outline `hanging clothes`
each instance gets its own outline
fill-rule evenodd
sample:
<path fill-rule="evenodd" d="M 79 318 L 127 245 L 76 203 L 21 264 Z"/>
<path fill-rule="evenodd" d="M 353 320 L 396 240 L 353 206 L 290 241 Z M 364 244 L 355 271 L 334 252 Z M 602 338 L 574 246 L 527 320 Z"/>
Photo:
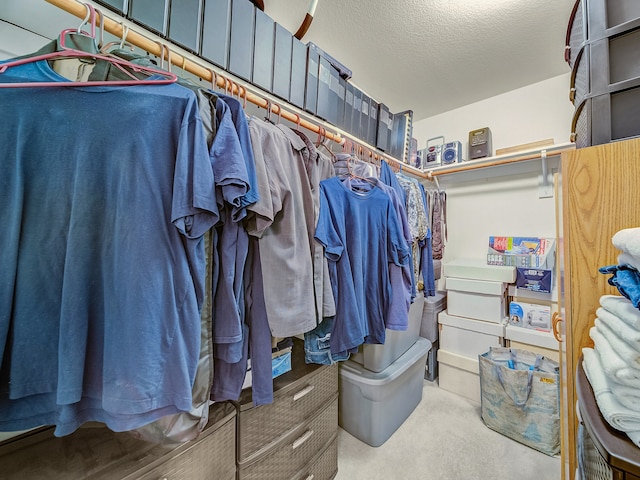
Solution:
<path fill-rule="evenodd" d="M 431 215 L 433 254 L 433 258 L 439 260 L 443 258 L 444 248 L 447 238 L 446 215 L 446 192 L 442 191 L 430 191 L 430 203 L 432 211 Z"/>
<path fill-rule="evenodd" d="M 424 296 L 435 296 L 436 292 L 435 281 L 435 275 L 433 262 L 432 241 L 432 229 L 428 226 L 426 238 L 420 243 L 421 254 L 420 263 L 420 269 L 423 281 Z M 430 210 L 428 198 L 423 185 L 419 184 L 420 189 L 427 214 Z"/>
<path fill-rule="evenodd" d="M 291 130 L 299 136 L 305 144 L 306 148 L 301 151 L 307 175 L 306 179 L 302 179 L 303 183 L 309 182 L 309 188 L 304 188 L 303 192 L 312 198 L 306 200 L 305 205 L 313 204 L 313 212 L 306 212 L 306 222 L 313 263 L 313 272 L 314 292 L 316 307 L 316 323 L 320 324 L 324 318 L 335 316 L 335 301 L 331 287 L 327 260 L 324 254 L 324 247 L 315 237 L 315 230 L 320 212 L 320 182 L 335 175 L 334 165 L 331 160 L 317 150 L 315 146 L 305 134 L 298 130 Z"/>
<path fill-rule="evenodd" d="M 0 429 L 16 430 L 54 423 L 56 436 L 69 434 L 87 420 L 101 421 L 115 431 L 130 430 L 168 414 L 192 408 L 192 387 L 200 350 L 200 311 L 204 295 L 204 234 L 218 219 L 213 175 L 195 94 L 177 84 L 122 87 L 6 88 L 0 91 L 4 120 L 1 136 L 4 184 L 0 192 L 0 215 L 9 233 L 0 239 L 2 297 L 0 319 L 0 346 L 4 352 L 0 401 Z M 44 60 L 10 68 L 0 76 L 0 82 L 68 81 L 53 71 Z"/>
<path fill-rule="evenodd" d="M 411 261 L 401 267 L 390 261 L 389 266 L 389 274 L 392 293 L 389 303 L 388 309 L 385 316 L 385 327 L 391 330 L 397 330 L 402 331 L 407 330 L 409 322 L 408 314 L 411 305 L 415 297 Z M 405 206 L 395 190 L 377 178 L 376 185 L 384 191 L 390 198 L 400 224 L 404 239 L 408 248 L 411 248 L 412 237 L 407 217 Z"/>
<path fill-rule="evenodd" d="M 251 117 L 249 121 L 249 127 L 260 188 L 265 187 L 266 196 L 260 191 L 260 200 L 248 208 L 250 216 L 245 224 L 249 234 L 259 238 L 262 274 L 267 280 L 264 286 L 264 295 L 267 314 L 272 336 L 282 338 L 301 334 L 316 327 L 316 321 L 312 258 L 307 232 L 306 221 L 313 221 L 314 206 L 310 204 L 311 194 L 306 191 L 309 185 L 303 159 L 302 152 L 306 147 L 304 141 L 287 127 L 273 124 Z"/>
<path fill-rule="evenodd" d="M 427 213 L 418 182 L 402 174 L 396 176 L 398 182 L 405 192 L 407 217 L 413 238 L 411 245 L 412 249 L 412 258 L 414 285 L 415 286 L 420 275 L 420 259 L 421 255 L 420 248 L 420 243 L 425 239 L 428 232 L 428 222 Z"/>
<path fill-rule="evenodd" d="M 321 182 L 321 201 L 320 214 L 315 236 L 325 247 L 337 310 L 331 338 L 331 352 L 337 354 L 354 350 L 363 343 L 385 343 L 385 315 L 388 310 L 388 300 L 391 296 L 388 262 L 392 262 L 401 267 L 408 262 L 409 251 L 390 198 L 383 190 L 371 184 L 356 188 L 358 192 L 347 186 L 337 176 Z"/>

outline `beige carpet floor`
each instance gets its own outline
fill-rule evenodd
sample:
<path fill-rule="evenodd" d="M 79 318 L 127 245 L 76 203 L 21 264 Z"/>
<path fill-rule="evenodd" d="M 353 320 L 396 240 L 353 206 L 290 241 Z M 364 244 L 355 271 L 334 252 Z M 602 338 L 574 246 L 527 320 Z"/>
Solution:
<path fill-rule="evenodd" d="M 422 401 L 398 430 L 381 447 L 371 447 L 340 428 L 338 438 L 338 469 L 337 480 L 415 480 L 557 480 L 561 478 L 559 456 L 551 457 L 512 440 L 486 427 L 480 417 L 480 405 L 456 394 L 440 389 L 436 382 L 424 381 Z"/>

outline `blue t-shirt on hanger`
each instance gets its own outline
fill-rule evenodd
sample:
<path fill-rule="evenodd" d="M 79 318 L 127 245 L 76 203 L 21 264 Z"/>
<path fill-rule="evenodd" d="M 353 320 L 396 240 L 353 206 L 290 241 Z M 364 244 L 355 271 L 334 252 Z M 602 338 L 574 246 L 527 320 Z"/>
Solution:
<path fill-rule="evenodd" d="M 349 188 L 337 177 L 321 181 L 321 200 L 320 213 L 315 236 L 325 247 L 337 311 L 330 341 L 332 354 L 353 350 L 363 343 L 385 343 L 385 319 L 391 294 L 388 263 L 392 262 L 403 267 L 409 260 L 409 251 L 393 205 L 388 195 L 378 187 L 366 182 L 362 187 Z"/>
<path fill-rule="evenodd" d="M 0 238 L 0 353 L 4 352 L 3 376 L 0 391 L 0 430 L 26 429 L 45 424 L 56 424 L 56 435 L 67 435 L 87 420 L 103 421 L 113 430 L 131 430 L 168 414 L 191 410 L 193 383 L 200 351 L 200 310 L 204 296 L 204 233 L 219 220 L 211 162 L 194 92 L 177 85 L 148 85 L 114 86 L 3 88 L 0 92 L 4 126 L 0 131 L 0 157 L 2 176 L 0 191 L 0 220 L 6 231 Z M 0 82 L 66 81 L 43 61 L 13 67 L 0 76 Z"/>

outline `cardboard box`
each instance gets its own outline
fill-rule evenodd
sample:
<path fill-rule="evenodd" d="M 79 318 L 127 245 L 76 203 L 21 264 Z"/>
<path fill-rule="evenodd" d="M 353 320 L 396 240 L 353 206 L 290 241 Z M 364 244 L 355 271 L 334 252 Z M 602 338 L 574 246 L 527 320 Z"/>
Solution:
<path fill-rule="evenodd" d="M 505 327 L 502 323 L 495 323 L 467 318 L 454 316 L 447 312 L 440 312 L 438 315 L 438 322 L 440 327 L 439 338 L 439 347 L 447 352 L 477 360 L 477 356 L 488 351 L 492 347 L 500 347 L 504 345 Z"/>
<path fill-rule="evenodd" d="M 506 298 L 506 284 L 502 282 L 487 281 L 467 279 L 452 277 L 447 277 L 446 281 L 447 295 L 447 304 L 448 314 L 456 316 L 497 323 L 501 323 L 507 314 L 505 298 Z"/>
<path fill-rule="evenodd" d="M 477 259 L 457 259 L 450 261 L 443 265 L 443 276 L 448 277 L 463 278 L 468 279 L 501 282 L 506 283 L 513 283 L 516 277 L 515 266 L 502 266 L 488 265 L 484 259 L 479 258 Z"/>
<path fill-rule="evenodd" d="M 542 293 L 551 293 L 553 288 L 553 268 L 549 268 L 517 267 L 516 270 L 516 287 Z"/>
<path fill-rule="evenodd" d="M 512 301 L 509 305 L 509 324 L 515 326 L 544 331 L 550 331 L 551 327 L 551 307 L 549 306 L 528 303 L 516 301 Z"/>
<path fill-rule="evenodd" d="M 438 372 L 438 380 L 439 388 L 459 395 L 480 404 L 481 399 L 480 392 L 479 367 L 479 362 L 477 358 L 471 358 L 453 353 L 442 349 L 437 350 Z"/>
<path fill-rule="evenodd" d="M 491 236 L 489 239 L 489 246 L 487 256 L 487 264 L 492 265 L 506 265 L 518 267 L 531 267 L 552 269 L 554 263 L 555 239 L 549 238 L 527 237 L 507 237 Z"/>

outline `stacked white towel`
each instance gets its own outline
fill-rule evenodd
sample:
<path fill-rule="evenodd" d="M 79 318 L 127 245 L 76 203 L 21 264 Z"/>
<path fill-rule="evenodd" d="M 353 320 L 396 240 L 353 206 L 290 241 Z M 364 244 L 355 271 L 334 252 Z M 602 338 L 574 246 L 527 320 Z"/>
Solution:
<path fill-rule="evenodd" d="M 594 325 L 588 332 L 594 343 L 594 348 L 583 348 L 583 367 L 594 391 L 598 405 L 604 417 L 613 427 L 626 433 L 633 442 L 640 447 L 640 312 L 625 296 L 605 295 L 600 298 L 601 307 L 597 309 Z M 640 254 L 640 244 L 637 250 Z M 636 233 L 640 235 L 640 228 Z"/>
<path fill-rule="evenodd" d="M 632 304 L 630 300 L 625 297 L 617 295 L 605 295 L 600 298 L 600 305 L 606 310 L 616 316 L 620 320 L 637 330 L 640 330 L 640 311 Z"/>
<path fill-rule="evenodd" d="M 595 322 L 589 333 L 594 343 L 594 348 L 583 348 L 583 368 L 594 392 L 597 404 L 606 421 L 615 428 L 626 433 L 635 445 L 640 446 L 640 311 L 626 296 L 612 295 L 603 295 L 600 299 L 600 308 L 597 309 Z M 618 257 L 618 265 L 628 265 L 640 271 L 640 227 L 620 230 L 612 238 L 612 245 L 622 252 Z"/>
<path fill-rule="evenodd" d="M 640 227 L 635 227 L 633 228 L 623 229 L 614 234 L 612 238 L 612 242 L 613 246 L 620 250 L 620 251 L 638 259 L 640 259 Z"/>
<path fill-rule="evenodd" d="M 604 365 L 595 349 L 588 348 L 583 348 L 583 368 L 594 392 L 596 402 L 603 416 L 608 423 L 615 428 L 623 432 L 640 448 L 640 410 L 629 408 L 621 404 L 612 387 L 612 382 L 608 378 L 603 366 Z"/>

